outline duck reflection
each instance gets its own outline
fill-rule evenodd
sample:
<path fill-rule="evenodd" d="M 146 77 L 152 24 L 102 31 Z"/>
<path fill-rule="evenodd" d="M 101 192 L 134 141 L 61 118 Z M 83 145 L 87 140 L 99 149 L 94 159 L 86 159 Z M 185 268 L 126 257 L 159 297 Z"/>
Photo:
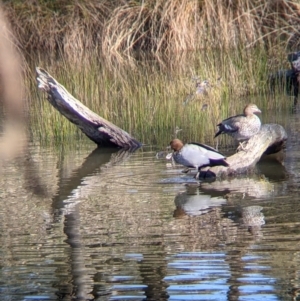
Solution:
<path fill-rule="evenodd" d="M 249 233 L 255 236 L 262 236 L 261 228 L 265 223 L 264 213 L 262 213 L 263 207 L 258 205 L 250 206 L 243 206 L 241 202 L 245 196 L 233 193 L 235 201 L 232 201 L 231 191 L 225 189 L 220 191 L 216 190 L 203 190 L 202 187 L 188 186 L 186 190 L 177 194 L 174 200 L 176 208 L 174 211 L 173 217 L 180 218 L 187 216 L 197 216 L 206 214 L 218 210 L 224 213 L 219 217 L 222 218 L 229 219 L 235 222 L 236 226 L 243 228 L 246 228 Z"/>
<path fill-rule="evenodd" d="M 262 233 L 261 229 L 262 227 L 265 223 L 264 215 L 261 211 L 263 210 L 263 207 L 259 206 L 249 206 L 241 209 L 241 216 L 240 223 L 248 229 L 249 233 L 250 233 L 256 236 L 262 236 Z"/>
<path fill-rule="evenodd" d="M 209 212 L 215 207 L 220 207 L 228 201 L 224 197 L 225 192 L 217 192 L 213 194 L 215 195 L 207 194 L 203 193 L 198 187 L 189 186 L 186 191 L 180 193 L 176 195 L 174 202 L 175 202 L 176 209 L 173 216 L 176 217 L 180 217 L 184 215 L 190 215 L 192 216 L 204 214 Z"/>

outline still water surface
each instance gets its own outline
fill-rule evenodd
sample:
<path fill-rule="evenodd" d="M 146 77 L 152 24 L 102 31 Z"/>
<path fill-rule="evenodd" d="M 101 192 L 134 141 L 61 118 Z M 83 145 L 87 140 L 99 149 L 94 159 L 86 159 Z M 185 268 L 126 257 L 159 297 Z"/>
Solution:
<path fill-rule="evenodd" d="M 0 300 L 236 300 L 297 300 L 297 290 L 300 286 L 300 156 L 299 113 L 285 112 L 285 125 L 289 138 L 283 159 L 283 165 L 271 159 L 259 162 L 256 175 L 208 183 L 202 183 L 200 187 L 193 184 L 192 175 L 181 174 L 181 166 L 173 166 L 165 160 L 156 158 L 156 149 L 147 147 L 133 153 L 97 149 L 87 139 L 70 146 L 48 147 L 32 142 L 23 157 L 4 165 L 0 188 L 0 251 L 1 255 Z"/>

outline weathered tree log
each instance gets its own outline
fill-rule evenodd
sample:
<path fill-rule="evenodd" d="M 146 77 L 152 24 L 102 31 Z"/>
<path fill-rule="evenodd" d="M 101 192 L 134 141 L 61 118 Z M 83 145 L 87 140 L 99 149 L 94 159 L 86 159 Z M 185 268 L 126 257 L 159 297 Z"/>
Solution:
<path fill-rule="evenodd" d="M 85 106 L 78 100 L 76 99 L 59 83 L 47 72 L 41 68 L 36 67 L 38 87 L 43 90 L 48 94 L 48 101 L 64 116 L 71 122 L 78 126 L 85 135 L 99 146 L 110 147 L 118 147 L 131 150 L 139 148 L 141 144 L 125 131 L 108 121 L 98 115 Z"/>
<path fill-rule="evenodd" d="M 240 174 L 245 174 L 251 172 L 254 168 L 256 164 L 260 159 L 263 154 L 267 155 L 276 153 L 283 149 L 287 138 L 287 134 L 285 130 L 281 125 L 275 124 L 263 124 L 260 130 L 257 134 L 250 138 L 246 145 L 236 153 L 226 159 L 229 164 L 229 167 L 220 166 L 216 166 L 209 169 L 201 171 L 199 178 L 211 178 L 237 175 Z"/>

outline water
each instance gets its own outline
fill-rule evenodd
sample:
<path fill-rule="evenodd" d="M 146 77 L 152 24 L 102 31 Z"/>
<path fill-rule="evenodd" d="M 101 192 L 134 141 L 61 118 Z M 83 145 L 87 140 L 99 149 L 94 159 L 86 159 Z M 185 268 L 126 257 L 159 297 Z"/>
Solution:
<path fill-rule="evenodd" d="M 297 291 L 300 287 L 300 224 L 299 220 L 300 204 L 299 188 L 300 184 L 299 113 L 281 114 L 289 137 L 282 165 L 276 161 L 266 160 L 258 164 L 258 171 L 255 175 L 196 185 L 191 175 L 181 174 L 182 167 L 174 167 L 166 160 L 156 158 L 156 151 L 146 148 L 130 153 L 122 151 L 96 150 L 94 145 L 86 140 L 59 147 L 39 145 L 38 141 L 30 144 L 27 151 L 18 159 L 5 165 L 2 171 L 0 190 L 0 300 L 193 300 L 297 300 Z"/>

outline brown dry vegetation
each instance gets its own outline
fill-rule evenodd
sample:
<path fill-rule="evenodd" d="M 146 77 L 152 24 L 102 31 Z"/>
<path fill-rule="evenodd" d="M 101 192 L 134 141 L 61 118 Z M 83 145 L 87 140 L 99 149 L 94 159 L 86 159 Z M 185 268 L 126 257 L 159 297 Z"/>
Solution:
<path fill-rule="evenodd" d="M 132 62 L 143 53 L 150 54 L 161 61 L 165 58 L 175 61 L 181 60 L 184 52 L 200 49 L 211 50 L 216 48 L 223 49 L 243 46 L 249 47 L 261 44 L 272 46 L 282 43 L 284 47 L 295 47 L 298 42 L 297 38 L 299 27 L 300 5 L 298 0 L 288 1 L 281 0 L 271 1 L 249 0 L 244 1 L 234 0 L 218 0 L 214 1 L 206 0 L 176 0 L 114 1 L 109 0 L 71 1 L 39 1 L 4 1 L 4 9 L 22 49 L 28 51 L 36 49 L 46 51 L 54 55 L 61 52 L 70 58 L 82 59 L 84 54 L 98 52 L 110 63 Z"/>

